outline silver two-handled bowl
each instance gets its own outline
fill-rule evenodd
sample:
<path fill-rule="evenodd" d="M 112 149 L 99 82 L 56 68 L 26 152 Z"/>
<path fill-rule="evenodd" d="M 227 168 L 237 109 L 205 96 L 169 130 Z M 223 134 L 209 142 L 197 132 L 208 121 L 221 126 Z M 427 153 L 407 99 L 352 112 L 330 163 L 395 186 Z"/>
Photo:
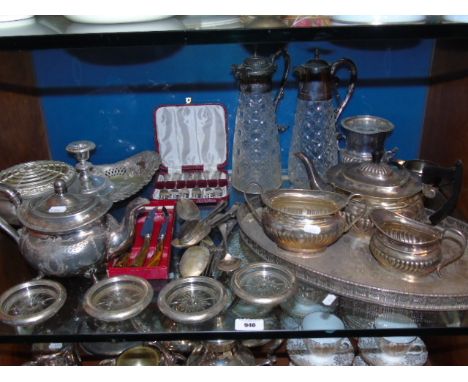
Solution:
<path fill-rule="evenodd" d="M 246 200 L 252 212 L 263 228 L 268 237 L 274 241 L 281 248 L 289 251 L 305 253 L 322 251 L 337 240 L 354 225 L 354 223 L 366 213 L 365 208 L 353 221 L 347 222 L 344 210 L 351 200 L 360 196 L 355 194 L 348 197 L 334 192 L 298 189 L 279 189 L 262 193 L 261 197 L 264 207 L 260 215 L 252 205 L 246 195 Z"/>

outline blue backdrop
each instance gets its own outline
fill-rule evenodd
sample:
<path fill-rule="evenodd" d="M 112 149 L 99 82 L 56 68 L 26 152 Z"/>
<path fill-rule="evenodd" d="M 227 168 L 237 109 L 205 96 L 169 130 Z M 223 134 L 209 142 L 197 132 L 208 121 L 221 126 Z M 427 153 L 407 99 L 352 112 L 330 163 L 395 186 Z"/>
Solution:
<path fill-rule="evenodd" d="M 156 107 L 163 104 L 184 104 L 186 97 L 191 97 L 194 103 L 220 102 L 227 106 L 230 147 L 232 143 L 238 94 L 238 88 L 231 71 L 232 64 L 241 62 L 253 52 L 253 48 L 240 44 L 207 45 L 135 47 L 34 51 L 34 58 L 38 85 L 42 94 L 42 105 L 47 128 L 52 158 L 74 164 L 75 160 L 66 153 L 65 146 L 72 140 L 87 139 L 96 141 L 97 149 L 91 160 L 96 164 L 114 162 L 141 151 L 154 148 L 154 133 L 153 114 Z M 355 93 L 341 117 L 360 114 L 373 114 L 391 120 L 397 127 L 387 143 L 388 148 L 399 146 L 399 158 L 418 158 L 424 116 L 427 87 L 434 41 L 430 40 L 410 41 L 379 41 L 290 43 L 288 47 L 293 68 L 313 58 L 315 48 L 319 48 L 324 59 L 330 62 L 342 57 L 352 58 L 358 68 L 358 80 Z M 296 104 L 297 88 L 296 77 L 290 73 L 285 96 L 278 110 L 278 122 L 290 126 L 289 130 L 281 135 L 282 159 L 283 168 L 287 168 L 287 160 Z M 281 62 L 275 75 L 275 81 L 279 81 L 283 67 Z M 266 46 L 258 46 L 260 52 Z M 346 77 L 344 70 L 340 75 Z"/>

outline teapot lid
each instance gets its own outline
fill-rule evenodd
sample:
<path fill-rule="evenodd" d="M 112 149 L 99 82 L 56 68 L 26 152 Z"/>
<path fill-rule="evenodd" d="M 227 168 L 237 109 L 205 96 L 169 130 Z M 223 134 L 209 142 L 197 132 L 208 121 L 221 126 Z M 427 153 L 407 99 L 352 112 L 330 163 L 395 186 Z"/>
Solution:
<path fill-rule="evenodd" d="M 264 76 L 270 76 L 274 73 L 276 69 L 276 65 L 273 60 L 269 57 L 259 56 L 255 54 L 254 55 L 244 60 L 243 64 L 237 65 L 233 65 L 233 70 L 237 78 L 244 78 Z"/>
<path fill-rule="evenodd" d="M 67 192 L 67 188 L 66 183 L 61 179 L 54 181 L 54 194 L 39 198 L 32 199 L 22 203 L 17 212 L 19 221 L 27 228 L 41 232 L 48 233 L 55 233 L 68 232 L 81 227 L 103 216 L 111 208 L 112 203 L 109 199 L 105 199 L 95 195 L 76 194 Z"/>
<path fill-rule="evenodd" d="M 422 190 L 422 184 L 404 168 L 398 168 L 385 163 L 380 162 L 374 158 L 373 162 L 349 163 L 339 164 L 329 169 L 327 173 L 328 181 L 338 188 L 351 193 L 358 193 L 367 196 L 380 198 L 399 199 L 412 196 Z"/>

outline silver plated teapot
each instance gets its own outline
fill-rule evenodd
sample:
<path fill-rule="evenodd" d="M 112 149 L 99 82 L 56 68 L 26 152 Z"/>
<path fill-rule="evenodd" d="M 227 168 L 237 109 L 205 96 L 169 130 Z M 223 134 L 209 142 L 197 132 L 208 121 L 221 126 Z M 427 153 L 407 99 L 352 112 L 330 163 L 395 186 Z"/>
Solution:
<path fill-rule="evenodd" d="M 384 152 L 373 152 L 373 160 L 369 162 L 344 163 L 333 166 L 327 171 L 326 176 L 322 178 L 315 167 L 315 163 L 302 152 L 295 154 L 305 165 L 310 182 L 310 188 L 315 189 L 333 191 L 347 195 L 358 193 L 363 197 L 359 200 L 355 200 L 348 204 L 345 210 L 348 220 L 353 220 L 362 213 L 363 208 L 367 208 L 367 213 L 359 219 L 353 227 L 354 232 L 370 234 L 374 225 L 368 215 L 375 208 L 385 209 L 422 222 L 429 221 L 435 225 L 451 213 L 455 207 L 461 188 L 462 164 L 459 160 L 453 169 L 446 169 L 441 167 L 433 168 L 434 172 L 442 173 L 449 171 L 453 174 L 452 181 L 452 195 L 439 210 L 428 217 L 425 210 L 424 202 L 425 198 L 435 198 L 437 189 L 431 184 L 424 183 L 421 179 L 405 168 L 395 164 L 382 161 Z"/>
<path fill-rule="evenodd" d="M 18 243 L 21 253 L 30 264 L 41 273 L 45 275 L 64 277 L 83 273 L 107 258 L 118 255 L 130 246 L 133 238 L 136 215 L 141 207 L 149 202 L 146 198 L 137 198 L 128 204 L 124 218 L 120 224 L 108 213 L 112 205 L 111 200 L 94 195 L 87 195 L 68 192 L 65 182 L 61 179 L 54 181 L 54 194 L 39 198 L 23 201 L 20 195 L 15 189 L 0 183 L 0 193 L 6 196 L 16 207 L 18 220 L 24 226 L 17 231 L 7 223 L 4 219 L 0 218 L 0 228 L 5 231 Z"/>

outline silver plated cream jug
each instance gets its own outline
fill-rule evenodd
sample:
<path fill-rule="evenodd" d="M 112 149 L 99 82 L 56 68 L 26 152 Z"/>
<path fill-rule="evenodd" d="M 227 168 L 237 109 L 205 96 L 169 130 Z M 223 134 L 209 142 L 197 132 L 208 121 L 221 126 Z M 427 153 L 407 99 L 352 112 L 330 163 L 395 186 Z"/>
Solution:
<path fill-rule="evenodd" d="M 323 176 L 329 168 L 338 163 L 338 148 L 336 122 L 349 101 L 354 91 L 357 74 L 357 68 L 351 60 L 343 58 L 331 64 L 319 58 L 318 51 L 316 57 L 304 64 L 297 67 L 294 71 L 298 77 L 299 83 L 298 100 L 296 111 L 294 127 L 289 155 L 288 172 L 291 183 L 297 188 L 306 188 L 308 183 L 308 177 L 304 166 L 293 153 L 302 152 L 313 161 L 319 174 Z M 346 68 L 350 73 L 350 77 L 345 98 L 340 103 L 336 85 L 337 80 L 336 73 L 340 68 Z M 339 106 L 335 109 L 335 101 Z"/>
<path fill-rule="evenodd" d="M 289 70 L 290 59 L 286 50 L 280 50 L 270 57 L 266 57 L 255 55 L 246 59 L 241 65 L 233 65 L 233 71 L 240 84 L 240 93 L 236 119 L 233 148 L 233 161 L 232 186 L 241 191 L 247 191 L 248 185 L 254 182 L 261 185 L 264 190 L 280 188 L 281 182 L 281 172 L 280 147 L 278 130 L 282 131 L 276 124 L 276 110 L 284 92 L 284 88 Z M 277 67 L 275 63 L 279 55 L 283 55 L 285 63 L 283 76 L 280 89 L 275 98 L 272 93 L 272 79 Z"/>

